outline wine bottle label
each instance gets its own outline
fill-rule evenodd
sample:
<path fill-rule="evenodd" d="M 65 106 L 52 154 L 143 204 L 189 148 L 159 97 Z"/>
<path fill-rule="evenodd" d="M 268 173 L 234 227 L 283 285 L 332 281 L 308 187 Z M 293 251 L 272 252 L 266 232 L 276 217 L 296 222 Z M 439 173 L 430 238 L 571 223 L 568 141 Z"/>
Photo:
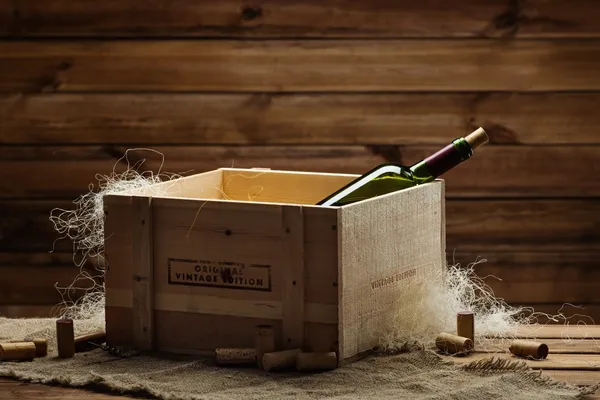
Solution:
<path fill-rule="evenodd" d="M 441 175 L 461 163 L 463 160 L 461 153 L 453 144 L 450 144 L 428 157 L 424 161 L 427 166 L 428 171 L 430 172 L 432 176 L 437 177 Z"/>

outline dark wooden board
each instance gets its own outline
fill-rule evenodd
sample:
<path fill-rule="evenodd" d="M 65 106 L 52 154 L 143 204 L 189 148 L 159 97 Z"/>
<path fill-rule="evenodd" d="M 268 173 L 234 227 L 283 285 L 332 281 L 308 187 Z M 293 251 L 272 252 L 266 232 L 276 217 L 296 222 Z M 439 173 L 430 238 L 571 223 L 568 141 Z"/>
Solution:
<path fill-rule="evenodd" d="M 593 200 L 530 200 L 526 199 L 498 200 L 475 199 L 473 200 L 450 200 L 446 201 L 447 247 L 448 251 L 466 251 L 484 256 L 489 252 L 499 251 L 514 252 L 520 251 L 543 252 L 594 252 L 600 249 L 599 231 L 600 215 L 600 202 Z"/>
<path fill-rule="evenodd" d="M 54 317 L 58 316 L 62 307 L 61 305 L 45 304 L 30 305 L 24 304 L 14 304 L 10 305 L 0 305 L 0 317 L 11 318 L 35 318 L 39 317 L 43 318 Z"/>
<path fill-rule="evenodd" d="M 4 253 L 0 252 L 0 268 L 5 266 L 10 267 L 14 266 L 29 267 L 62 267 L 75 265 L 72 253 L 70 252 L 37 252 L 15 253 Z"/>
<path fill-rule="evenodd" d="M 309 145 L 322 144 L 384 144 L 388 145 L 427 144 L 444 145 L 452 138 L 464 135 L 479 126 L 484 126 L 494 144 L 600 144 L 600 116 L 597 112 L 600 92 L 587 93 L 386 93 L 260 94 L 220 94 L 160 93 L 148 94 L 64 93 L 0 95 L 0 143 L 13 144 L 121 144 L 125 143 L 164 144 L 260 144 Z"/>
<path fill-rule="evenodd" d="M 61 233 L 57 232 L 49 218 L 55 207 L 70 210 L 75 208 L 72 202 L 62 200 L 58 201 L 48 201 L 22 201 L 0 202 L 0 251 L 7 254 L 14 253 L 30 253 L 53 252 L 64 253 L 73 252 L 73 242 Z"/>
<path fill-rule="evenodd" d="M 446 203 L 447 235 L 447 248 L 448 254 L 459 251 L 483 257 L 496 252 L 583 252 L 593 254 L 600 250 L 600 232 L 597 227 L 600 222 L 600 202 L 593 200 L 457 200 L 450 199 Z M 0 252 L 43 252 L 53 250 L 66 253 L 72 252 L 72 243 L 69 239 L 57 240 L 60 236 L 49 219 L 51 211 L 55 208 L 72 210 L 76 208 L 70 200 L 16 200 L 0 201 Z M 591 256 L 590 265 L 597 263 L 597 256 Z"/>
<path fill-rule="evenodd" d="M 500 252 L 488 251 L 483 248 L 478 252 L 468 253 L 448 251 L 447 260 L 450 265 L 457 264 L 464 268 L 472 269 L 473 277 L 481 281 L 481 285 L 487 285 L 496 297 L 507 299 L 512 303 L 523 304 L 557 303 L 555 313 L 559 310 L 558 303 L 586 304 L 591 303 L 600 303 L 600 294 L 597 289 L 597 282 L 600 282 L 600 269 L 597 264 L 600 253 L 552 252 L 518 252 L 514 251 Z M 565 306 L 563 312 L 572 312 L 577 310 L 570 306 Z"/>
<path fill-rule="evenodd" d="M 549 350 L 549 354 L 595 354 L 600 353 L 600 342 L 595 339 L 566 339 L 555 338 L 553 339 L 540 339 L 539 342 L 547 345 Z M 490 353 L 508 351 L 513 339 L 508 338 L 506 339 L 493 339 L 477 342 L 474 351 L 478 353 Z"/>
<path fill-rule="evenodd" d="M 65 302 L 70 303 L 80 298 L 87 290 L 92 288 L 102 281 L 100 272 L 91 270 L 80 271 L 79 267 L 74 265 L 58 266 L 30 266 L 16 265 L 12 266 L 0 265 L 0 305 L 12 305 L 16 304 L 25 305 L 45 304 L 54 305 Z"/>
<path fill-rule="evenodd" d="M 233 40 L 190 41 L 186 40 L 148 41 L 123 40 L 115 41 L 0 41 L 0 92 L 50 92 L 113 91 L 117 92 L 148 91 L 193 91 L 278 92 L 303 91 L 326 92 L 380 91 L 384 92 L 407 91 L 585 91 L 600 90 L 600 75 L 596 73 L 600 66 L 600 40 L 570 40 L 566 41 L 461 39 L 453 40 L 267 40 L 255 41 Z"/>
<path fill-rule="evenodd" d="M 588 339 L 600 339 L 600 325 L 595 324 L 561 325 L 543 325 L 535 324 L 528 326 L 524 326 L 518 329 L 516 337 L 522 338 L 551 339 L 549 338 Z"/>
<path fill-rule="evenodd" d="M 101 284 L 103 280 L 99 264 L 94 258 L 83 264 L 79 265 L 80 259 L 73 260 L 73 253 L 63 252 L 30 252 L 16 253 L 0 253 L 0 315 L 2 307 L 13 306 L 11 307 L 21 306 L 31 309 L 36 306 L 45 305 L 52 306 L 77 300 L 88 289 L 94 286 L 93 283 Z M 65 290 L 73 284 L 73 290 Z"/>
<path fill-rule="evenodd" d="M 460 2 L 375 0 L 367 3 L 354 0 L 330 1 L 303 0 L 291 3 L 285 0 L 272 0 L 255 4 L 240 0 L 156 2 L 146 2 L 141 6 L 133 0 L 106 0 L 102 2 L 55 0 L 38 1 L 32 0 L 1 0 L 0 5 L 0 34 L 15 37 L 62 36 L 107 36 L 260 37 L 471 37 L 515 35 L 521 37 L 600 37 L 600 28 L 596 22 L 600 16 L 595 0 L 571 0 L 567 3 L 559 0 L 533 0 L 514 2 L 503 0 L 467 0 Z"/>
<path fill-rule="evenodd" d="M 583 326 L 600 323 L 600 302 L 594 303 L 573 303 L 557 302 L 559 303 L 535 304 L 519 304 L 527 309 L 521 315 L 528 317 L 531 322 L 542 324 L 562 324 L 581 325 Z M 536 314 L 531 314 L 533 310 Z"/>
<path fill-rule="evenodd" d="M 25 400 L 32 400 L 36 399 L 47 400 L 75 399 L 90 400 L 109 400 L 150 398 L 138 396 L 136 397 L 114 393 L 101 393 L 84 389 L 41 384 L 24 382 L 9 378 L 0 378 L 0 400 L 16 399 Z"/>
<path fill-rule="evenodd" d="M 556 370 L 579 370 L 600 371 L 600 354 L 561 354 L 549 355 L 546 359 L 540 360 L 535 360 L 523 359 L 524 363 L 533 369 Z M 508 352 L 503 353 L 473 353 L 466 357 L 455 357 L 454 360 L 457 364 L 466 364 L 475 361 L 494 357 L 495 358 L 516 360 L 517 358 Z"/>
<path fill-rule="evenodd" d="M 547 376 L 559 381 L 566 382 L 578 386 L 596 386 L 600 381 L 600 371 L 594 371 L 552 370 L 542 370 L 541 372 L 542 376 Z M 600 399 L 600 394 L 596 394 L 590 396 L 582 397 L 583 400 L 596 400 Z"/>
<path fill-rule="evenodd" d="M 141 172 L 156 174 L 162 172 L 188 175 L 224 167 L 236 167 L 245 168 L 260 167 L 283 170 L 361 174 L 384 162 L 395 162 L 410 165 L 441 149 L 444 145 L 426 145 L 390 146 L 382 145 L 348 146 L 287 146 L 146 146 L 142 145 L 122 146 L 21 146 L 0 148 L 0 198 L 75 198 L 87 192 L 91 183 L 98 190 L 98 174 L 105 176 L 112 174 L 113 170 L 120 173 L 140 160 L 145 160 L 137 170 Z M 523 197 L 554 198 L 597 198 L 600 194 L 600 182 L 597 178 L 597 162 L 600 157 L 600 146 L 531 146 L 489 145 L 478 149 L 473 157 L 442 176 L 446 183 L 446 198 L 519 198 Z M 454 138 L 448 135 L 448 143 Z M 127 160 L 122 158 L 127 151 Z"/>

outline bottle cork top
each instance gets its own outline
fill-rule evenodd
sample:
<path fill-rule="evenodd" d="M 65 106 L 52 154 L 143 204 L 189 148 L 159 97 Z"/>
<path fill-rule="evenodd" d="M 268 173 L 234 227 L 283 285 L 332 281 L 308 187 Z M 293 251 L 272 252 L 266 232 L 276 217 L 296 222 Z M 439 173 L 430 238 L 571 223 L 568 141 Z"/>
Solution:
<path fill-rule="evenodd" d="M 468 142 L 472 149 L 475 149 L 485 144 L 489 141 L 489 138 L 487 134 L 484 129 L 480 127 L 464 138 Z"/>

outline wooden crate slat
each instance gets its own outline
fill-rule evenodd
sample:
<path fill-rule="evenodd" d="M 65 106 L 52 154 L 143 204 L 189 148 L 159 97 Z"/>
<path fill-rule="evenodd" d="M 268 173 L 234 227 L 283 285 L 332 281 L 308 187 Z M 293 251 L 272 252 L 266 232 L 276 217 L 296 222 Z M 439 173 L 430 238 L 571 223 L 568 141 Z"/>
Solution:
<path fill-rule="evenodd" d="M 134 345 L 140 350 L 153 350 L 155 341 L 155 327 L 154 316 L 155 304 L 154 279 L 155 273 L 154 269 L 153 246 L 154 248 L 152 198 L 134 196 L 132 200 L 131 217 L 132 234 L 130 240 L 132 247 L 132 297 Z"/>
<path fill-rule="evenodd" d="M 399 3 L 392 0 L 380 0 L 366 4 L 354 1 L 318 1 L 306 0 L 292 4 L 283 0 L 276 0 L 256 6 L 239 0 L 211 1 L 194 2 L 190 0 L 178 2 L 176 7 L 163 7 L 161 3 L 149 3 L 140 8 L 134 1 L 107 0 L 99 4 L 92 1 L 79 1 L 75 3 L 64 0 L 47 1 L 42 4 L 33 0 L 22 0 L 17 3 L 1 0 L 0 5 L 0 35 L 23 37 L 64 36 L 100 37 L 121 36 L 240 37 L 471 37 L 513 35 L 518 37 L 599 37 L 600 29 L 596 22 L 600 17 L 594 0 L 573 0 L 566 3 L 559 0 L 532 0 L 513 6 L 505 1 L 468 0 L 458 4 L 442 3 L 432 0 Z"/>
<path fill-rule="evenodd" d="M 128 92 L 151 91 L 269 92 L 392 91 L 581 91 L 600 90 L 600 76 L 594 72 L 600 68 L 600 59 L 594 55 L 600 51 L 600 40 L 547 41 L 531 40 L 508 41 L 472 40 L 331 40 L 309 41 L 296 40 L 252 41 L 223 40 L 213 41 L 87 41 L 83 42 L 59 41 L 0 41 L 0 92 L 67 92 L 100 91 Z"/>
<path fill-rule="evenodd" d="M 305 250 L 304 243 L 306 239 L 303 208 L 299 206 L 281 206 L 281 220 L 282 260 L 281 264 L 282 284 L 281 296 L 282 308 L 282 349 L 304 348 L 305 344 L 305 338 L 304 325 L 306 317 L 305 304 L 305 278 L 307 271 L 307 265 L 305 259 Z"/>

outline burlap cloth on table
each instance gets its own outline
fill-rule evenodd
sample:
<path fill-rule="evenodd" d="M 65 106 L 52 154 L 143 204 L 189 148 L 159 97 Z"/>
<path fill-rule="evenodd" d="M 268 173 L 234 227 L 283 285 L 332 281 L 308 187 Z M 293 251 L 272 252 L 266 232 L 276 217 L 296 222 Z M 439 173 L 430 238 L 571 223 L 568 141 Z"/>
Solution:
<path fill-rule="evenodd" d="M 478 364 L 476 368 L 465 368 L 452 364 L 431 351 L 416 348 L 393 355 L 373 355 L 336 370 L 317 373 L 267 372 L 254 368 L 217 367 L 211 358 L 136 355 L 125 358 L 114 356 L 101 349 L 78 353 L 72 359 L 57 359 L 53 331 L 55 319 L 35 323 L 41 328 L 31 336 L 49 338 L 49 356 L 29 362 L 0 362 L 0 375 L 35 382 L 93 389 L 111 390 L 122 393 L 148 395 L 161 399 L 283 399 L 287 398 L 308 399 L 494 399 L 579 399 L 585 394 L 581 389 L 543 377 L 525 367 L 524 363 L 517 361 Z M 7 333 L 6 327 L 14 326 L 14 321 L 0 318 L 0 340 L 22 339 Z"/>
<path fill-rule="evenodd" d="M 526 367 L 522 361 L 498 360 L 491 362 L 477 362 L 468 367 L 455 365 L 429 350 L 416 347 L 391 355 L 375 354 L 333 371 L 315 373 L 281 372 L 266 372 L 256 368 L 216 367 L 212 358 L 159 355 L 134 355 L 121 358 L 101 349 L 78 353 L 72 359 L 60 359 L 56 357 L 55 319 L 17 319 L 0 318 L 0 341 L 29 339 L 42 337 L 48 340 L 48 356 L 25 362 L 0 362 L 0 376 L 11 377 L 27 381 L 138 395 L 151 396 L 161 399 L 283 399 L 287 398 L 308 399 L 502 399 L 579 399 L 596 388 L 584 390 L 542 376 Z M 75 335 L 85 333 L 85 326 L 75 325 Z"/>

